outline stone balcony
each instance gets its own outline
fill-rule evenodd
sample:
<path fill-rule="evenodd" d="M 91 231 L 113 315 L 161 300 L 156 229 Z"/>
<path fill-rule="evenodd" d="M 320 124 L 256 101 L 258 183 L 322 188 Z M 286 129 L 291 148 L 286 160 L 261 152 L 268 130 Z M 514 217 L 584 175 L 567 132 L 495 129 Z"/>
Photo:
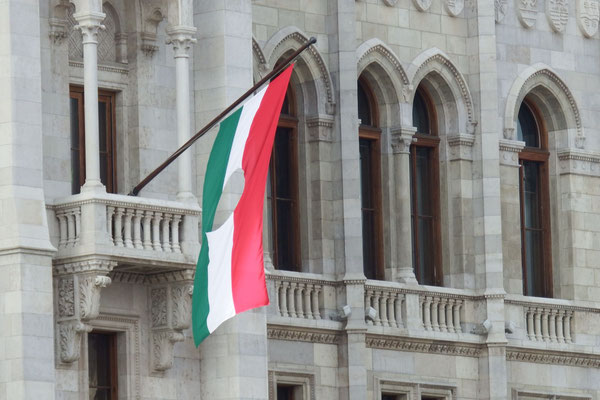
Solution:
<path fill-rule="evenodd" d="M 201 212 L 198 204 L 193 204 L 112 194 L 82 193 L 57 200 L 47 206 L 51 239 L 58 252 L 55 258 L 55 263 L 62 264 L 83 259 L 97 258 L 115 262 L 117 267 L 121 272 L 152 273 L 191 268 L 196 264 L 200 247 L 198 233 Z"/>

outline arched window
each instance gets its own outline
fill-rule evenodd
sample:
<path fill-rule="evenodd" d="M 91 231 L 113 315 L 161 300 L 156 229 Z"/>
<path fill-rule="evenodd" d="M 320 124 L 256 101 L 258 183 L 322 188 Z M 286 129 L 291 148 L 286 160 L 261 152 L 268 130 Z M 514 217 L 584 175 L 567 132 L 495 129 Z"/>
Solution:
<path fill-rule="evenodd" d="M 271 235 L 273 254 L 273 261 L 275 268 L 283 270 L 300 271 L 301 267 L 298 189 L 298 150 L 297 127 L 298 121 L 295 115 L 295 104 L 293 90 L 290 85 L 287 91 L 282 108 L 274 143 L 271 158 L 267 188 L 268 206 L 272 227 Z"/>
<path fill-rule="evenodd" d="M 411 201 L 412 232 L 413 246 L 413 265 L 418 283 L 426 285 L 442 285 L 441 246 L 441 236 L 439 210 L 439 144 L 440 140 L 437 134 L 435 115 L 433 104 L 424 88 L 419 86 L 415 94 L 413 105 L 413 124 L 417 129 L 410 151 Z"/>
<path fill-rule="evenodd" d="M 365 276 L 369 279 L 384 279 L 382 235 L 382 217 L 381 194 L 380 143 L 381 130 L 377 126 L 378 117 L 376 104 L 373 96 L 366 83 L 363 79 L 359 79 L 357 88 L 358 106 L 358 115 L 360 120 L 359 135 L 360 169 L 361 202 L 362 222 L 363 254 L 363 268 Z"/>
<path fill-rule="evenodd" d="M 547 143 L 547 137 L 544 133 L 542 120 L 533 104 L 526 99 L 520 106 L 517 125 L 517 139 L 525 142 L 525 148 L 519 153 L 520 169 L 520 203 L 523 281 L 523 291 L 525 295 L 543 297 L 552 297 L 552 282 L 550 224 L 548 177 L 548 163 L 549 155 Z"/>

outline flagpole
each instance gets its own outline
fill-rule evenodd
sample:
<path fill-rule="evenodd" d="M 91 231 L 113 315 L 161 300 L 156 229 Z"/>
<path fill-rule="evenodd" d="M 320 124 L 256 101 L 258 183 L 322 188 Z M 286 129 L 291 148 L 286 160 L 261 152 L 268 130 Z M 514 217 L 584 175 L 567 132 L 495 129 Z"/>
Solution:
<path fill-rule="evenodd" d="M 152 180 L 197 140 L 216 125 L 222 119 L 259 88 L 265 83 L 281 72 L 301 53 L 317 41 L 315 37 L 311 37 L 308 42 L 303 45 L 285 60 L 274 68 L 271 72 L 264 77 L 228 107 L 205 126 L 177 150 L 160 165 L 143 179 L 139 184 L 135 186 L 129 194 L 131 196 L 135 196 Z"/>

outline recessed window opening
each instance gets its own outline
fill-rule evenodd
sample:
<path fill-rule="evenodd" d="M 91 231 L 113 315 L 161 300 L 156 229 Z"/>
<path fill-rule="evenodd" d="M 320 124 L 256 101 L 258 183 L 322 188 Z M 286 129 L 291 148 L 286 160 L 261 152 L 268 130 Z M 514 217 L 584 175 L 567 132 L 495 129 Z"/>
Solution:
<path fill-rule="evenodd" d="M 88 335 L 88 366 L 89 388 L 89 400 L 118 400 L 118 388 L 117 349 L 117 338 L 115 333 L 105 333 L 93 332 Z"/>

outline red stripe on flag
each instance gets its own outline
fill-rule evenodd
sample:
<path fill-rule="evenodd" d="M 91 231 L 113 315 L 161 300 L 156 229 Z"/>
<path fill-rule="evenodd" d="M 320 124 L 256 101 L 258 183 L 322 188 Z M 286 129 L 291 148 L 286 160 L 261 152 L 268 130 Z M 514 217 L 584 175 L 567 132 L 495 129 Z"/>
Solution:
<path fill-rule="evenodd" d="M 269 304 L 264 272 L 262 237 L 263 225 L 263 207 L 266 182 L 270 157 L 280 112 L 292 70 L 293 64 L 270 83 L 253 120 L 244 151 L 242 162 L 242 168 L 244 172 L 245 183 L 242 195 L 234 212 L 234 231 L 232 257 L 232 287 L 234 306 L 237 313 Z"/>

